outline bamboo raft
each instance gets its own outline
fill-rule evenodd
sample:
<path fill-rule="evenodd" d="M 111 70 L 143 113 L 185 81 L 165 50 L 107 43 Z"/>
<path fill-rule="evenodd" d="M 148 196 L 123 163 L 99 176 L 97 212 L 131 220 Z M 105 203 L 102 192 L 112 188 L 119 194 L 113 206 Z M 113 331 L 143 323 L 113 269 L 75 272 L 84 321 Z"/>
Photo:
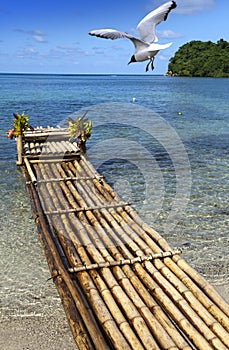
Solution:
<path fill-rule="evenodd" d="M 24 133 L 21 138 L 17 136 L 18 162 L 22 169 L 40 239 L 43 244 L 51 275 L 61 298 L 72 333 L 79 350 L 96 349 L 100 350 L 113 349 L 130 350 L 156 349 L 173 350 L 177 349 L 224 350 L 229 349 L 229 306 L 210 284 L 180 256 L 181 252 L 172 250 L 166 241 L 154 230 L 141 220 L 129 203 L 124 203 L 93 167 L 85 155 L 81 154 L 75 143 L 68 142 L 66 131 L 54 129 L 39 129 Z"/>

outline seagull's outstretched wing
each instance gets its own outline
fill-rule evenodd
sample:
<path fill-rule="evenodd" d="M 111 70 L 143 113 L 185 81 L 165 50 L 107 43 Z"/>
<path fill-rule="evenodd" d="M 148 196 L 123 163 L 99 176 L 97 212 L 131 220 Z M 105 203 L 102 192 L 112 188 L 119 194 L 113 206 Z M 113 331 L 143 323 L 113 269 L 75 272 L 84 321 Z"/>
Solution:
<path fill-rule="evenodd" d="M 177 5 L 176 5 L 175 1 L 169 1 L 156 9 L 152 11 L 140 21 L 137 27 L 139 33 L 142 40 L 148 43 L 150 43 L 158 41 L 158 40 L 155 33 L 155 26 L 161 22 L 166 20 L 169 13 L 172 9 L 176 8 Z"/>
<path fill-rule="evenodd" d="M 148 47 L 148 44 L 144 42 L 125 32 L 123 32 L 113 29 L 100 29 L 96 30 L 93 30 L 88 33 L 90 35 L 102 38 L 109 39 L 113 40 L 122 38 L 126 38 L 130 39 L 133 43 L 135 47 L 136 52 L 145 48 Z"/>
<path fill-rule="evenodd" d="M 129 38 L 129 40 L 131 36 L 127 33 L 123 32 L 113 29 L 100 29 L 96 30 L 93 30 L 88 33 L 90 35 L 113 40 L 121 38 Z"/>

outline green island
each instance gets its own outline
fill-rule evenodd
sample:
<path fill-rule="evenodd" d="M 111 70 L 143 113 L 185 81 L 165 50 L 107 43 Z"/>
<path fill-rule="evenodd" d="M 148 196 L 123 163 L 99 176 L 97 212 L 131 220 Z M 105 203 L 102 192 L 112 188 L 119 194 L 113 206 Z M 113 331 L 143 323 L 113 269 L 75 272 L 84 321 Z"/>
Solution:
<path fill-rule="evenodd" d="M 229 78 L 229 43 L 223 39 L 219 39 L 216 43 L 209 41 L 206 42 L 194 40 L 181 46 L 170 60 L 169 62 L 167 76 L 175 76 L 198 77 L 217 77 Z"/>

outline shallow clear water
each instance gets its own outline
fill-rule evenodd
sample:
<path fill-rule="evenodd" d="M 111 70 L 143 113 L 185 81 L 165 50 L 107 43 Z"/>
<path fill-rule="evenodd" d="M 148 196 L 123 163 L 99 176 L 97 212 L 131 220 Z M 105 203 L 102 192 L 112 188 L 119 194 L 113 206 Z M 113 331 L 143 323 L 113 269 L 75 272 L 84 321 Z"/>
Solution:
<path fill-rule="evenodd" d="M 2 74 L 0 78 L 0 172 L 1 180 L 0 193 L 1 205 L 0 209 L 1 245 L 1 310 L 3 317 L 53 312 L 58 299 L 52 281 L 46 281 L 50 276 L 32 217 L 29 203 L 20 170 L 15 165 L 16 154 L 14 141 L 5 139 L 5 133 L 12 122 L 14 112 L 25 113 L 30 116 L 30 124 L 35 125 L 64 125 L 67 117 L 72 114 L 82 115 L 86 110 L 94 125 L 92 136 L 88 143 L 88 158 L 125 200 L 130 201 L 143 219 L 149 223 L 168 240 L 173 248 L 179 247 L 184 249 L 183 254 L 187 261 L 211 281 L 222 282 L 228 281 L 229 271 L 228 257 L 229 253 L 229 206 L 228 202 L 229 184 L 229 83 L 229 79 L 193 78 L 173 78 L 158 76 L 122 76 L 10 75 Z"/>

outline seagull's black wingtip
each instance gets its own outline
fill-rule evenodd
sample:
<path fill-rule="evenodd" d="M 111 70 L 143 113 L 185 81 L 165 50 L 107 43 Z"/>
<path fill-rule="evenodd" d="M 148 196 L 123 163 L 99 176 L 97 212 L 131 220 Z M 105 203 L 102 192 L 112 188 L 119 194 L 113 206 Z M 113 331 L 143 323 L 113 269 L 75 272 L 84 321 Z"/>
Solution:
<path fill-rule="evenodd" d="M 172 5 L 171 5 L 170 9 L 173 9 L 177 7 L 177 5 L 175 1 L 172 1 Z"/>
<path fill-rule="evenodd" d="M 169 13 L 170 13 L 171 10 L 177 7 L 177 5 L 175 1 L 173 1 L 172 0 L 171 5 L 168 9 L 167 13 L 165 15 L 164 20 L 165 22 L 167 18 Z"/>

